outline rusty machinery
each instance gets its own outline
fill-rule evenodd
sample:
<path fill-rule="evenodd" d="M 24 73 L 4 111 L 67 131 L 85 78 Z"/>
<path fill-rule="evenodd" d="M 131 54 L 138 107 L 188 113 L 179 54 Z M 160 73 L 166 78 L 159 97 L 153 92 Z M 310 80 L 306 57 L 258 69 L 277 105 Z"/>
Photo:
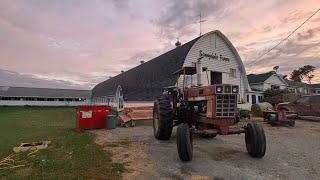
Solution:
<path fill-rule="evenodd" d="M 285 111 L 269 109 L 267 109 L 263 111 L 264 122 L 265 121 L 272 126 L 294 126 L 295 124 L 295 119 L 297 116 L 297 114 L 295 112 L 291 111 Z"/>
<path fill-rule="evenodd" d="M 266 140 L 264 131 L 261 125 L 254 123 L 249 123 L 244 126 L 237 127 L 235 126 L 239 121 L 239 116 L 237 108 L 237 99 L 239 92 L 239 85 L 218 84 L 205 86 L 201 85 L 201 72 L 206 71 L 206 68 L 202 68 L 200 58 L 192 66 L 183 68 L 176 73 L 183 76 L 183 87 L 176 86 L 164 88 L 163 94 L 155 100 L 153 114 L 153 126 L 155 138 L 161 140 L 168 140 L 170 137 L 174 126 L 178 126 L 177 131 L 177 147 L 179 156 L 182 161 L 188 161 L 192 160 L 193 152 L 193 137 L 194 133 L 198 133 L 202 136 L 209 137 L 214 137 L 217 135 L 224 135 L 245 133 L 245 140 L 247 151 L 252 157 L 261 158 L 265 155 L 266 147 Z M 197 76 L 197 86 L 185 86 L 186 77 L 191 76 L 191 80 L 193 75 Z"/>

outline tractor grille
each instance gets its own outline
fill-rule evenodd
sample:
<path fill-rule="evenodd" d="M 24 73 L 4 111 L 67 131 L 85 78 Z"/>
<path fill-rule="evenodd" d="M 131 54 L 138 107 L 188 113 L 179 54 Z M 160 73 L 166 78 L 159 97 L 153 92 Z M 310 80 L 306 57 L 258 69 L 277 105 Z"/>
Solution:
<path fill-rule="evenodd" d="M 234 117 L 236 109 L 237 101 L 237 96 L 235 95 L 217 95 L 216 102 L 216 117 Z"/>

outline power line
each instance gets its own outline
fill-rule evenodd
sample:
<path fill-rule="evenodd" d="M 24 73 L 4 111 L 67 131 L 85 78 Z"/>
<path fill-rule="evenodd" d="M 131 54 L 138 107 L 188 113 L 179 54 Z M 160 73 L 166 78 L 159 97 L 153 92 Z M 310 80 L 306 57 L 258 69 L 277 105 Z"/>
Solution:
<path fill-rule="evenodd" d="M 320 11 L 320 8 L 316 11 L 301 24 L 286 37 L 283 39 L 278 43 L 263 54 L 261 55 L 257 58 L 256 59 L 256 60 L 250 62 L 248 65 L 250 65 L 259 61 L 260 57 L 261 58 L 270 52 L 278 46 L 283 42 L 285 41 L 300 28 L 315 15 Z"/>

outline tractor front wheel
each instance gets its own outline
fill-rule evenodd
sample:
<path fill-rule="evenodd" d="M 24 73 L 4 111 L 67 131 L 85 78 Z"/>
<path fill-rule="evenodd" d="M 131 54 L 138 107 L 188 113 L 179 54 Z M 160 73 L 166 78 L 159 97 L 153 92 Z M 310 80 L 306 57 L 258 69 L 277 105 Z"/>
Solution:
<path fill-rule="evenodd" d="M 156 139 L 161 140 L 168 140 L 170 137 L 172 133 L 173 123 L 173 114 L 171 106 L 170 99 L 168 95 L 162 95 L 161 97 L 157 99 L 154 103 L 153 114 L 153 123 L 154 135 Z"/>
<path fill-rule="evenodd" d="M 250 156 L 257 158 L 261 158 L 265 155 L 266 149 L 266 139 L 264 131 L 261 125 L 254 123 L 248 123 L 246 129 L 245 133 L 245 137 L 246 147 L 248 152 Z"/>
<path fill-rule="evenodd" d="M 188 124 L 180 124 L 177 129 L 177 146 L 179 157 L 181 161 L 191 161 L 193 156 L 193 148 L 192 137 L 192 133 L 190 132 L 190 128 Z"/>

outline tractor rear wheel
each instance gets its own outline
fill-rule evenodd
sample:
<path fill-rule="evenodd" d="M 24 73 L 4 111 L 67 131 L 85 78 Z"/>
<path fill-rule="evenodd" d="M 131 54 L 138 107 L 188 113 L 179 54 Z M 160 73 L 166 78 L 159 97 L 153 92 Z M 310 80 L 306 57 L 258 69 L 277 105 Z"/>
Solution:
<path fill-rule="evenodd" d="M 190 128 L 188 124 L 180 124 L 177 129 L 177 146 L 179 157 L 181 161 L 191 161 L 193 156 L 193 150 L 192 135 L 190 131 Z"/>
<path fill-rule="evenodd" d="M 266 139 L 264 131 L 261 125 L 254 123 L 248 123 L 247 128 L 246 126 L 245 137 L 246 147 L 248 152 L 250 156 L 257 158 L 261 158 L 265 155 L 266 149 Z"/>
<path fill-rule="evenodd" d="M 162 95 L 161 97 L 157 99 L 154 103 L 153 114 L 153 123 L 154 135 L 156 139 L 161 140 L 168 140 L 170 137 L 172 133 L 173 123 L 173 114 L 171 106 L 170 99 L 168 95 Z"/>

